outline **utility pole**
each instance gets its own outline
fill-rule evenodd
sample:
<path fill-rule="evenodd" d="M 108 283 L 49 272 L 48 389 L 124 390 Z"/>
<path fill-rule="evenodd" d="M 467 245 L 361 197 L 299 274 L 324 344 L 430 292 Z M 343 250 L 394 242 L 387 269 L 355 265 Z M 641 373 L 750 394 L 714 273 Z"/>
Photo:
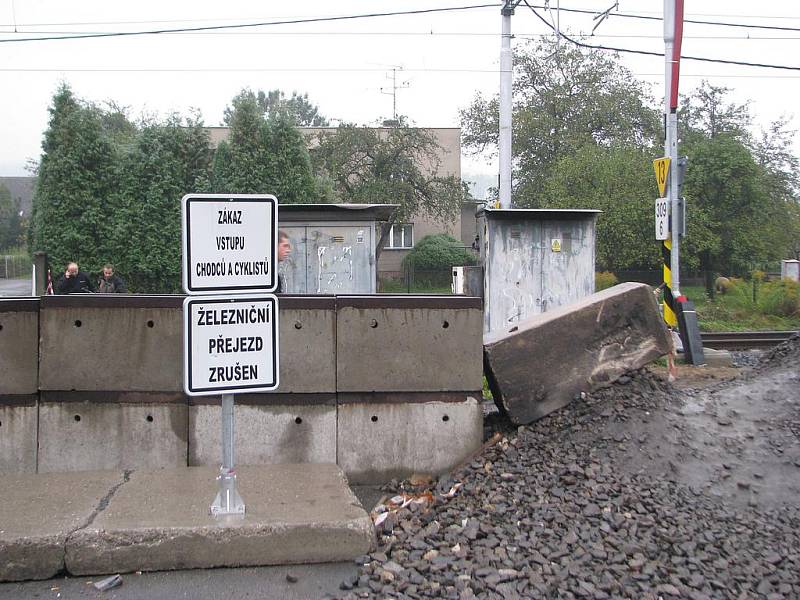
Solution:
<path fill-rule="evenodd" d="M 521 0 L 506 0 L 501 10 L 502 24 L 500 64 L 500 92 L 499 115 L 499 197 L 500 207 L 507 209 L 512 207 L 511 195 L 512 181 L 512 83 L 513 65 L 511 47 L 511 17 L 514 13 L 515 8 Z"/>
<path fill-rule="evenodd" d="M 684 0 L 664 0 L 665 81 L 665 101 L 664 105 L 665 123 L 665 157 L 669 157 L 671 165 L 668 178 L 668 197 L 671 210 L 670 256 L 671 288 L 664 291 L 671 293 L 673 306 L 668 307 L 674 311 L 674 301 L 680 294 L 679 260 L 680 256 L 679 247 L 683 224 L 683 213 L 678 192 L 679 184 L 677 118 L 679 76 L 684 10 Z"/>
<path fill-rule="evenodd" d="M 402 70 L 402 67 L 392 67 L 392 75 L 391 73 L 392 87 L 388 92 L 384 88 L 380 88 L 380 92 L 388 95 L 392 95 L 393 99 L 393 108 L 392 117 L 394 121 L 397 121 L 396 96 L 397 89 L 404 89 L 409 87 L 409 81 L 402 82 L 398 86 L 396 76 L 398 70 Z M 389 78 L 388 74 L 386 78 Z"/>

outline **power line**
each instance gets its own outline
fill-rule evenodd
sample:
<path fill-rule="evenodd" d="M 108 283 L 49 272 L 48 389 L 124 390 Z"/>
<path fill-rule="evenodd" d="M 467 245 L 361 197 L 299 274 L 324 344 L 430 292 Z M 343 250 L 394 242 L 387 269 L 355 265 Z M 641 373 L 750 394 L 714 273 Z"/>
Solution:
<path fill-rule="evenodd" d="M 169 19 L 94 21 L 60 22 L 5 23 L 0 23 L 0 27 L 32 27 L 55 26 L 100 25 L 140 25 L 151 24 L 184 23 L 218 22 L 223 21 L 237 21 L 232 18 L 223 19 L 217 18 Z M 800 16 L 780 15 L 726 14 L 710 13 L 693 13 L 697 16 L 710 17 L 720 17 L 749 18 L 767 20 L 800 20 Z M 612 14 L 611 16 L 630 16 L 630 18 L 644 18 L 661 20 L 661 17 L 650 17 L 649 14 L 660 15 L 660 12 L 648 11 L 643 11 L 639 14 L 627 13 Z M 597 14 L 597 11 L 582 9 L 559 8 L 561 11 L 591 14 Z M 533 5 L 536 8 L 552 10 L 552 7 Z M 727 23 L 714 22 L 714 24 L 738 26 L 734 23 Z M 62 33 L 80 33 L 75 31 Z M 501 6 L 501 4 L 496 4 L 492 6 Z M 38 32 L 42 34 L 51 32 Z"/>
<path fill-rule="evenodd" d="M 787 70 L 800 71 L 800 67 L 794 66 L 757 63 L 700 57 L 688 56 L 682 55 L 680 59 L 721 64 Z M 589 49 L 614 51 L 624 53 L 663 57 L 664 53 L 658 52 L 621 48 L 599 45 L 586 44 L 576 40 L 561 31 L 560 36 L 577 46 Z M 527 7 L 532 11 L 535 16 L 554 32 L 557 30 L 545 19 L 525 0 L 523 1 Z"/>
<path fill-rule="evenodd" d="M 690 19 L 684 19 L 684 23 L 699 24 L 704 25 L 759 29 L 800 32 L 800 28 L 780 26 L 761 25 L 727 22 Z M 659 21 L 663 21 L 663 17 L 659 16 L 652 16 L 630 13 L 623 13 L 615 12 L 608 16 L 615 17 Z M 596 15 L 598 11 L 591 10 L 560 7 L 558 10 L 566 12 Z M 552 10 L 550 6 L 534 5 L 535 6 L 527 5 L 532 9 L 536 8 L 546 10 Z"/>
<path fill-rule="evenodd" d="M 331 37 L 344 36 L 379 37 L 393 36 L 398 37 L 497 37 L 497 32 L 480 32 L 436 31 L 427 31 L 273 31 L 265 32 L 243 31 L 177 32 L 173 35 L 186 36 L 325 36 Z M 761 41 L 800 41 L 800 36 L 756 36 L 748 34 L 739 35 L 684 35 L 682 39 L 717 40 L 733 40 L 740 41 L 744 40 Z M 637 39 L 662 39 L 663 35 L 643 34 L 606 34 L 600 33 L 590 34 L 583 33 L 571 35 L 577 38 L 614 38 Z M 514 38 L 532 39 L 542 37 L 549 37 L 549 33 L 535 33 L 519 32 L 512 34 Z M 57 35 L 103 33 L 87 31 L 78 32 L 72 31 L 40 31 L 39 34 Z M 30 32 L 2 32 L 7 34 L 30 35 Z"/>
<path fill-rule="evenodd" d="M 0 43 L 66 40 L 154 35 L 170 33 L 195 32 L 222 30 L 244 29 L 258 27 L 325 22 L 331 22 L 393 16 L 412 15 L 463 11 L 481 8 L 499 7 L 497 3 L 465 6 L 376 13 L 327 17 L 320 17 L 274 21 L 267 21 L 256 23 L 244 23 L 168 29 L 159 29 L 144 31 L 97 33 L 72 35 L 52 37 L 38 37 L 13 39 L 9 38 L 0 39 Z"/>
<path fill-rule="evenodd" d="M 84 73 L 222 73 L 274 72 L 281 73 L 303 72 L 326 73 L 385 73 L 386 68 L 349 68 L 345 67 L 327 68 L 323 67 L 313 68 L 293 67 L 271 68 L 255 67 L 251 68 L 245 67 L 228 68 L 222 67 L 160 67 L 156 68 L 146 67 L 112 68 L 93 67 L 81 68 L 47 68 L 0 68 L 0 72 L 7 73 L 65 73 L 69 72 Z M 689 73 L 681 72 L 681 78 L 711 78 L 722 77 L 726 78 L 790 80 L 800 79 L 800 75 L 717 74 L 711 73 Z M 484 69 L 451 67 L 451 68 L 411 68 L 402 69 L 410 73 L 454 73 L 498 75 L 500 68 L 488 68 Z M 663 77 L 663 73 L 650 73 L 632 72 L 632 75 L 643 77 Z"/>

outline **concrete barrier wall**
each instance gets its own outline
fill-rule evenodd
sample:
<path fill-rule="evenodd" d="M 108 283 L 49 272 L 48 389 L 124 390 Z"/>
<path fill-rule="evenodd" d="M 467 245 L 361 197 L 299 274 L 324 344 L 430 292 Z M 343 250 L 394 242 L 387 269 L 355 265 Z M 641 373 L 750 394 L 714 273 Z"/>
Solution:
<path fill-rule="evenodd" d="M 236 395 L 236 463 L 339 462 L 347 473 L 363 482 L 420 471 L 437 472 L 447 469 L 482 442 L 480 392 L 482 385 L 482 316 L 479 298 L 370 296 L 363 297 L 287 296 L 280 298 L 280 388 L 273 393 Z M 0 473 L 172 467 L 182 465 L 217 465 L 220 459 L 220 413 L 218 397 L 189 398 L 182 392 L 182 296 L 49 296 L 25 301 L 0 301 L 0 366 L 9 376 L 0 379 Z M 381 436 L 375 437 L 371 417 L 379 416 Z M 436 442 L 425 438 L 436 430 Z"/>
<path fill-rule="evenodd" d="M 38 323 L 39 299 L 0 299 L 0 474 L 35 472 L 37 457 L 38 345 L 39 336 Z"/>
<path fill-rule="evenodd" d="M 39 329 L 38 320 L 39 304 L 37 299 L 20 300 L 0 300 L 0 397 L 36 394 L 38 390 L 38 351 Z"/>
<path fill-rule="evenodd" d="M 188 423 L 187 406 L 180 394 L 159 394 L 158 401 L 135 393 L 123 393 L 112 401 L 97 398 L 94 394 L 78 392 L 43 392 L 39 402 L 38 472 L 58 472 L 91 470 L 176 468 L 187 464 L 188 442 Z"/>
<path fill-rule="evenodd" d="M 43 297 L 40 314 L 41 340 L 39 389 L 44 390 L 182 392 L 182 296 L 143 296 L 69 295 Z"/>
<path fill-rule="evenodd" d="M 454 296 L 352 296 L 337 298 L 337 389 L 342 392 L 365 392 L 482 390 L 482 345 L 478 331 L 483 326 L 480 299 Z"/>

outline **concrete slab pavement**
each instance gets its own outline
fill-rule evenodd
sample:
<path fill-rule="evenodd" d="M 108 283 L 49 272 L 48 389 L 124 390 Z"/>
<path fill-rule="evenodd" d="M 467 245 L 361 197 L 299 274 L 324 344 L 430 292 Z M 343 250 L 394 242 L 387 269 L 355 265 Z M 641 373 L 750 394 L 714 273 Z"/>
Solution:
<path fill-rule="evenodd" d="M 69 574 L 80 575 L 217 567 L 275 565 L 348 561 L 369 551 L 374 539 L 372 522 L 349 487 L 341 470 L 334 464 L 298 464 L 243 467 L 238 470 L 239 490 L 248 508 L 245 517 L 218 519 L 209 516 L 209 505 L 216 490 L 216 468 L 200 467 L 158 471 L 61 473 L 5 477 L 0 492 L 0 582 L 51 577 L 65 569 Z"/>
<path fill-rule="evenodd" d="M 66 542 L 71 533 L 91 522 L 106 496 L 125 480 L 122 472 L 85 472 L 79 475 L 64 473 L 58 473 L 45 476 L 29 474 L 3 476 L 0 488 L 0 581 L 16 581 L 30 579 L 44 579 L 52 577 L 64 569 L 64 550 Z"/>

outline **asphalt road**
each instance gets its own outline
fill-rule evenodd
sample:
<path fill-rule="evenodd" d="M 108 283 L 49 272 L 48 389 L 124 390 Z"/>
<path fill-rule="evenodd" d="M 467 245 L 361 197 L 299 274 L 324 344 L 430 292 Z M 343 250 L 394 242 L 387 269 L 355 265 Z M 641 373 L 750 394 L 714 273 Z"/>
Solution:
<path fill-rule="evenodd" d="M 342 593 L 339 589 L 340 582 L 358 571 L 355 562 L 306 565 L 228 569 L 215 569 L 135 574 L 122 574 L 122 586 L 103 592 L 99 591 L 91 584 L 107 576 L 55 578 L 50 580 L 0 584 L 0 600 L 50 599 L 57 600 L 86 599 L 119 600 L 176 600 L 180 599 L 203 600 L 275 599 L 296 600 L 318 600 L 327 594 Z M 294 584 L 287 580 L 287 574 L 298 580 Z"/>
<path fill-rule="evenodd" d="M 0 279 L 0 296 L 6 297 L 11 296 L 31 296 L 32 288 L 31 279 Z"/>

